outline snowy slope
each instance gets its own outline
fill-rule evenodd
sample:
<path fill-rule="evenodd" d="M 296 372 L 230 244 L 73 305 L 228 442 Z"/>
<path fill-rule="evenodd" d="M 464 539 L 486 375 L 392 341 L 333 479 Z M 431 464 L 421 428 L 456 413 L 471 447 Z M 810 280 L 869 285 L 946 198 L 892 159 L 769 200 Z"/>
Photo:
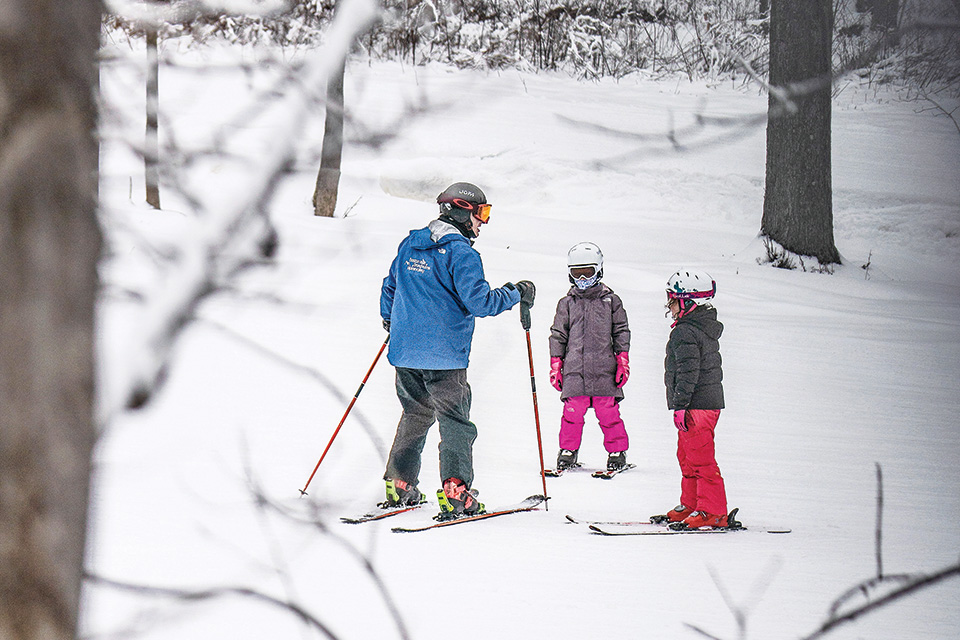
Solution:
<path fill-rule="evenodd" d="M 548 74 L 481 73 L 357 61 L 348 70 L 347 100 L 357 121 L 397 134 L 379 150 L 353 145 L 345 153 L 339 219 L 313 218 L 310 204 L 321 126 L 303 132 L 303 161 L 282 186 L 271 208 L 283 243 L 274 265 L 246 273 L 233 291 L 206 302 L 179 344 L 166 387 L 146 410 L 120 416 L 108 426 L 98 451 L 89 570 L 108 579 L 180 589 L 246 587 L 304 607 L 338 638 L 671 638 L 701 637 L 689 624 L 722 638 L 739 637 L 731 605 L 747 610 L 746 638 L 800 638 L 818 627 L 836 596 L 877 571 L 874 548 L 876 462 L 885 478 L 884 572 L 933 571 L 956 561 L 960 537 L 960 397 L 956 363 L 960 361 L 960 138 L 951 122 L 892 99 L 869 104 L 849 89 L 838 97 L 834 118 L 835 240 L 847 264 L 831 276 L 758 267 L 765 131 L 751 128 L 718 145 L 709 142 L 728 130 L 697 131 L 680 154 L 663 141 L 669 127 L 687 125 L 698 115 L 762 114 L 767 100 L 753 89 L 628 79 L 587 84 Z M 476 182 L 495 206 L 477 244 L 491 284 L 531 278 L 538 286 L 532 335 L 545 462 L 555 458 L 560 402 L 547 380 L 547 337 L 555 303 L 566 292 L 565 253 L 576 241 L 593 240 L 606 254 L 605 280 L 623 299 L 632 325 L 632 375 L 622 407 L 637 469 L 606 483 L 579 473 L 549 480 L 550 509 L 418 534 L 393 535 L 391 525 L 427 522 L 434 509 L 361 526 L 340 525 L 339 516 L 360 514 L 382 498 L 382 468 L 399 414 L 389 363 L 380 361 L 304 499 L 297 496 L 384 339 L 378 312 L 379 286 L 401 238 L 434 217 L 436 193 L 456 179 Z M 674 506 L 679 490 L 675 434 L 663 397 L 664 281 L 683 264 L 707 270 L 717 279 L 727 402 L 718 430 L 718 460 L 744 524 L 791 526 L 793 534 L 602 538 L 564 521 L 564 515 L 635 520 Z M 542 490 L 524 333 L 514 312 L 478 321 L 470 372 L 479 437 L 475 448 L 476 485 L 488 507 L 509 504 Z M 87 589 L 86 636 L 136 631 L 140 638 L 322 638 L 275 604 L 236 595 L 189 603 L 98 586 Z M 141 207 L 138 162 L 120 143 L 106 143 L 102 195 L 110 218 L 175 243 L 192 233 L 189 211 L 168 188 L 163 215 Z M 235 111 L 252 92 L 240 74 L 210 77 L 166 69 L 161 88 L 169 126 L 186 140 Z M 837 630 L 835 638 L 951 638 L 960 624 L 955 579 Z M 107 281 L 148 290 L 166 277 L 133 236 L 115 227 Z M 102 303 L 105 380 L 129 330 L 132 301 L 107 289 Z M 107 99 L 128 118 L 113 131 L 135 140 L 140 130 L 136 76 L 113 68 L 103 79 Z M 271 143 L 271 122 L 261 119 L 234 133 L 253 158 Z M 254 166 L 212 165 L 211 202 Z M 596 424 L 588 420 L 580 460 L 600 466 L 605 456 Z M 425 451 L 421 486 L 430 495 L 438 486 L 435 432 Z M 305 524 L 254 503 L 251 484 L 283 510 L 318 524 Z M 404 104 L 425 102 L 436 109 L 397 126 Z M 576 121 L 653 136 L 642 141 L 577 125 Z"/>

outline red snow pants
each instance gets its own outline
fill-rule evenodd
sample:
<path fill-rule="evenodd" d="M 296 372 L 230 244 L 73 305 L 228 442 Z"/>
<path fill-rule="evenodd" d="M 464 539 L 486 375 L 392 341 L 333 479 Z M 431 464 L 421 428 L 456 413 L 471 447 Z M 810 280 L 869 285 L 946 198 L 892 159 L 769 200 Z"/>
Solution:
<path fill-rule="evenodd" d="M 592 406 L 603 433 L 605 449 L 608 453 L 626 451 L 630 445 L 624 423 L 621 418 L 617 401 L 614 397 L 608 397 L 574 396 L 564 400 L 559 437 L 560 449 L 576 450 L 580 448 L 587 409 Z"/>
<path fill-rule="evenodd" d="M 720 415 L 720 410 L 708 410 L 688 409 L 685 413 L 686 432 L 678 431 L 678 445 L 677 456 L 682 474 L 680 503 L 685 506 L 714 515 L 727 515 L 727 505 L 724 482 L 715 458 L 714 432 Z"/>

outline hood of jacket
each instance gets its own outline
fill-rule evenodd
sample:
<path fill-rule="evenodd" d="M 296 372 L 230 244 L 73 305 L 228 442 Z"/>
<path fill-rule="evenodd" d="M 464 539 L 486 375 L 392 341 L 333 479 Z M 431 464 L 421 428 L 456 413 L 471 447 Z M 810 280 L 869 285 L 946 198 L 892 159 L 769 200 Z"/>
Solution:
<path fill-rule="evenodd" d="M 421 250 L 432 249 L 454 241 L 463 241 L 467 242 L 472 246 L 473 242 L 469 239 L 455 226 L 445 221 L 438 219 L 430 221 L 426 228 L 411 231 L 411 240 L 413 248 Z"/>
<path fill-rule="evenodd" d="M 700 329 L 709 337 L 714 340 L 718 340 L 723 332 L 723 325 L 717 318 L 717 311 L 714 307 L 697 305 L 697 307 L 678 320 L 677 324 L 685 323 L 690 324 Z"/>

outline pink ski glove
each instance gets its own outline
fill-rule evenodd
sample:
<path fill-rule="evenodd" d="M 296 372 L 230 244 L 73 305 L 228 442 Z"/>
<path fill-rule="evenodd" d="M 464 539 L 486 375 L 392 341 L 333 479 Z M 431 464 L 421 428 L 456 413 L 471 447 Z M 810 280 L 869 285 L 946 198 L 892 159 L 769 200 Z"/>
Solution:
<path fill-rule="evenodd" d="M 617 369 L 616 370 L 615 379 L 618 388 L 624 387 L 630 375 L 629 358 L 629 353 L 624 351 L 616 354 Z"/>
<path fill-rule="evenodd" d="M 551 385 L 558 391 L 562 391 L 562 371 L 563 359 L 559 357 L 551 357 L 551 366 L 549 378 Z"/>
<path fill-rule="evenodd" d="M 674 410 L 674 423 L 676 427 L 679 431 L 686 432 L 689 430 L 685 423 L 685 410 L 681 409 L 682 410 Z"/>

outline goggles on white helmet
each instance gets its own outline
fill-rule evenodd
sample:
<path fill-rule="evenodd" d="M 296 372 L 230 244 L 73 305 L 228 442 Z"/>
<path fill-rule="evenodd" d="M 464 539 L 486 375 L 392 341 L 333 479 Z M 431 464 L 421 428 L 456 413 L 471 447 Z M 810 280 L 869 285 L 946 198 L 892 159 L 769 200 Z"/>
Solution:
<path fill-rule="evenodd" d="M 698 303 L 705 302 L 713 298 L 716 294 L 716 284 L 712 277 L 705 273 L 691 270 L 681 270 L 676 272 L 668 279 L 666 290 L 668 300 L 688 300 Z"/>
<path fill-rule="evenodd" d="M 603 277 L 603 255 L 598 246 L 589 242 L 580 242 L 569 250 L 567 259 L 568 265 L 568 275 L 570 282 L 580 289 L 586 289 L 594 285 Z"/>

